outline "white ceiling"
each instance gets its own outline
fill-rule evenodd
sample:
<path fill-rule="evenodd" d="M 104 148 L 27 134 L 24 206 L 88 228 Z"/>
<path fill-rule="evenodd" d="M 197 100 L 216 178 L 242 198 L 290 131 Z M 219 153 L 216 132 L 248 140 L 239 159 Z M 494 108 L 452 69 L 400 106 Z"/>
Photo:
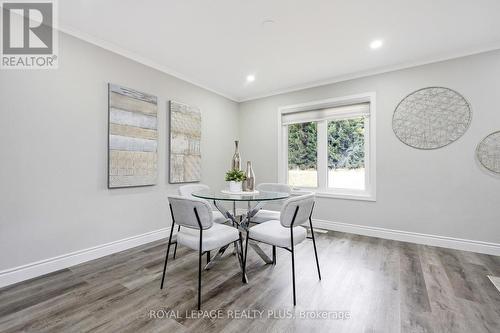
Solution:
<path fill-rule="evenodd" d="M 238 101 L 378 72 L 500 48 L 500 1 L 496 0 L 249 0 L 153 0 L 147 1 L 127 0 L 59 0 L 60 29 Z M 369 49 L 369 43 L 376 38 L 384 39 L 384 46 L 376 51 Z M 255 82 L 248 84 L 245 79 L 248 74 L 256 75 Z M 265 20 L 274 20 L 275 24 L 261 24 Z"/>

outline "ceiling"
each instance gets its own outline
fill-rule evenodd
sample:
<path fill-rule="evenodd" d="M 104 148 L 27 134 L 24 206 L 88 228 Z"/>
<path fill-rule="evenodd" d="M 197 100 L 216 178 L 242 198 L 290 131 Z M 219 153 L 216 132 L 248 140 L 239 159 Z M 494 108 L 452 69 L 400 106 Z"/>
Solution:
<path fill-rule="evenodd" d="M 59 22 L 61 30 L 233 99 L 239 101 L 361 76 L 500 48 L 500 1 L 496 0 L 317 0 L 158 0 L 141 1 L 132 0 L 59 0 Z M 373 39 L 382 39 L 385 44 L 379 49 L 373 50 L 368 46 Z M 255 82 L 247 83 L 245 77 L 250 74 L 255 75 Z M 275 23 L 262 23 L 270 19 Z"/>

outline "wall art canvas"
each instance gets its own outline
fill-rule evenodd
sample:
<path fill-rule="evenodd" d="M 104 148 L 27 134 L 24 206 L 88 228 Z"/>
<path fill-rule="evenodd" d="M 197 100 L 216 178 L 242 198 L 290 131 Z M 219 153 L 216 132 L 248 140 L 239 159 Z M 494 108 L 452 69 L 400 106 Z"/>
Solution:
<path fill-rule="evenodd" d="M 158 108 L 157 97 L 131 89 L 113 84 L 108 84 L 108 93 L 109 136 L 108 143 L 108 188 L 117 188 L 143 186 L 156 185 L 158 176 L 158 137 L 157 120 Z"/>
<path fill-rule="evenodd" d="M 500 131 L 492 133 L 482 140 L 477 147 L 476 152 L 477 157 L 480 163 L 487 169 L 493 172 L 500 174 Z"/>
<path fill-rule="evenodd" d="M 412 147 L 420 149 L 434 149 L 443 147 L 453 142 L 462 136 L 469 127 L 472 117 L 471 107 L 464 97 L 455 91 L 447 88 L 439 87 L 429 87 L 413 92 L 402 100 L 398 105 L 395 110 L 392 123 L 394 132 L 399 139 L 404 143 Z"/>
<path fill-rule="evenodd" d="M 200 148 L 201 140 L 201 113 L 198 108 L 174 101 L 170 101 L 170 166 L 169 183 L 180 183 L 197 182 L 201 180 L 201 152 Z"/>

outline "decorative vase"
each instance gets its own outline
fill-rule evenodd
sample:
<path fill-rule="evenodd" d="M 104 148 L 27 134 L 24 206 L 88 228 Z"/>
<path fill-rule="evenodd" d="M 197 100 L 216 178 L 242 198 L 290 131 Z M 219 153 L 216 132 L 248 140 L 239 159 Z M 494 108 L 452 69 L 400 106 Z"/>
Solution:
<path fill-rule="evenodd" d="M 251 192 L 255 191 L 255 175 L 253 170 L 251 161 L 247 161 L 246 175 L 245 186 L 245 191 Z"/>
<path fill-rule="evenodd" d="M 242 192 L 242 184 L 241 180 L 240 182 L 233 181 L 229 181 L 229 191 L 232 192 Z"/>
<path fill-rule="evenodd" d="M 235 152 L 233 156 L 231 165 L 231 169 L 236 170 L 241 170 L 241 160 L 239 150 L 239 141 L 236 140 L 235 143 Z"/>

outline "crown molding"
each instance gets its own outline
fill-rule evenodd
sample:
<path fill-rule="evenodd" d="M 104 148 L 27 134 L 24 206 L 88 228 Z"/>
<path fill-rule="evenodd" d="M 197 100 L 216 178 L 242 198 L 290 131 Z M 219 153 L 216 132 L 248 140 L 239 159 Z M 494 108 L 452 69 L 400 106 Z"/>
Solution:
<path fill-rule="evenodd" d="M 448 53 L 433 57 L 429 57 L 423 60 L 407 62 L 395 65 L 386 66 L 381 68 L 377 68 L 338 76 L 325 80 L 315 81 L 308 83 L 277 90 L 267 93 L 252 95 L 249 97 L 241 98 L 237 101 L 241 103 L 255 100 L 274 96 L 323 86 L 361 78 L 413 68 L 417 67 L 466 57 L 498 50 L 500 49 L 500 40 L 492 43 L 478 47 L 471 48 L 457 52 Z"/>
<path fill-rule="evenodd" d="M 94 45 L 122 56 L 171 76 L 223 97 L 235 102 L 239 102 L 239 99 L 235 97 L 213 89 L 168 67 L 159 64 L 145 57 L 130 51 L 113 43 L 90 35 L 73 28 L 67 25 L 60 24 L 58 28 L 59 31 Z"/>
<path fill-rule="evenodd" d="M 130 51 L 111 42 L 97 38 L 66 25 L 59 25 L 59 31 L 87 42 L 152 68 L 203 89 L 211 92 L 235 102 L 241 103 L 274 96 L 323 86 L 336 83 L 402 70 L 465 57 L 488 52 L 500 49 L 500 41 L 496 41 L 485 45 L 472 47 L 455 52 L 447 53 L 417 61 L 413 61 L 352 73 L 337 76 L 324 80 L 320 80 L 307 83 L 270 91 L 266 93 L 257 94 L 246 97 L 237 97 L 211 88 L 189 77 L 170 68 Z"/>

